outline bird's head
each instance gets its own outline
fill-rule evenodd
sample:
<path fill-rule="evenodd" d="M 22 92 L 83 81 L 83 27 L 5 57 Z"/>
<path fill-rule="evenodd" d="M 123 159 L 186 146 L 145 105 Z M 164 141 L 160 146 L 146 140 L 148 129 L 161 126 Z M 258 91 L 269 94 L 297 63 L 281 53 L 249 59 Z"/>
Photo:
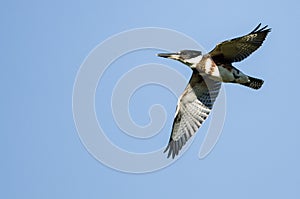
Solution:
<path fill-rule="evenodd" d="M 201 51 L 191 50 L 184 50 L 174 53 L 161 53 L 157 54 L 157 56 L 165 58 L 173 59 L 181 62 L 187 65 L 192 68 L 195 68 L 198 63 L 199 63 L 202 58 L 202 53 Z"/>

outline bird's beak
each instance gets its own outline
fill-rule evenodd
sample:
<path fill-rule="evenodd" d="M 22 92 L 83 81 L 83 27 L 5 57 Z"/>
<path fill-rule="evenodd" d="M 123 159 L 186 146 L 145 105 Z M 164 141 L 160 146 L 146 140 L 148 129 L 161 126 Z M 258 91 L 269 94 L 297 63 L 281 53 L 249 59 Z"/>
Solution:
<path fill-rule="evenodd" d="M 161 53 L 157 54 L 157 56 L 165 58 L 173 59 L 178 60 L 180 55 L 177 53 Z"/>

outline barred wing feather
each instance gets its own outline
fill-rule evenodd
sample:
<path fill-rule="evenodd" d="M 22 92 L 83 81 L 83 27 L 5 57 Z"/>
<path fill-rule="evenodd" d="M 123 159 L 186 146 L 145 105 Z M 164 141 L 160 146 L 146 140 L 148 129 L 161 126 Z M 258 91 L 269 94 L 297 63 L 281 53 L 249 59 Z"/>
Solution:
<path fill-rule="evenodd" d="M 186 88 L 181 96 L 178 101 L 176 112 L 171 135 L 168 145 L 164 152 L 168 152 L 168 159 L 171 155 L 173 159 L 178 153 L 186 143 L 198 130 L 202 124 L 208 116 L 212 108 L 221 86 L 221 82 L 218 82 L 207 78 L 203 78 L 197 71 L 193 71 L 192 76 Z"/>
<path fill-rule="evenodd" d="M 210 52 L 209 53 L 214 61 L 217 65 L 235 62 L 239 62 L 247 57 L 255 51 L 261 46 L 267 35 L 271 30 L 271 29 L 266 26 L 260 28 L 261 24 L 259 24 L 255 29 L 248 34 L 243 36 L 222 42 L 219 44 Z"/>

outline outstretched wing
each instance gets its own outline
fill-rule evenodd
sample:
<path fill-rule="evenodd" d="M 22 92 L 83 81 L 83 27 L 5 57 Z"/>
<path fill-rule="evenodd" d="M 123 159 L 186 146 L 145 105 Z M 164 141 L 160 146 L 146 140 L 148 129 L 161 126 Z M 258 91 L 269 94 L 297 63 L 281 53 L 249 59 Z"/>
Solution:
<path fill-rule="evenodd" d="M 209 53 L 214 61 L 217 65 L 230 63 L 234 62 L 238 62 L 246 58 L 247 57 L 261 46 L 267 35 L 271 30 L 268 26 L 263 26 L 265 27 L 260 28 L 261 24 L 259 24 L 253 31 L 248 34 L 244 36 L 229 40 L 223 42 L 219 44 Z"/>
<path fill-rule="evenodd" d="M 188 140 L 191 137 L 195 134 L 201 125 L 205 120 L 209 114 L 212 108 L 221 86 L 221 82 L 219 82 L 200 76 L 198 71 L 194 70 L 191 78 L 186 88 L 181 96 L 178 101 L 176 112 L 171 135 L 168 145 L 164 152 L 168 152 L 168 159 L 171 155 L 173 159 L 185 144 Z"/>

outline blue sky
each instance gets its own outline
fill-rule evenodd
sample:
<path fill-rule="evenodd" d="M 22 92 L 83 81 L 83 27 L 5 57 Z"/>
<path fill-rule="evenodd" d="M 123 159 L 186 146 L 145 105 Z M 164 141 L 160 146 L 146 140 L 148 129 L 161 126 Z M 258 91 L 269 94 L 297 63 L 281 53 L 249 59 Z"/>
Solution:
<path fill-rule="evenodd" d="M 249 2 L 233 1 L 153 1 L 149 2 L 137 1 L 110 1 L 106 2 L 94 1 L 17 1 L 1 2 L 0 11 L 0 52 L 1 56 L 0 63 L 2 71 L 0 75 L 1 100 L 0 151 L 1 158 L 0 175 L 1 198 L 130 198 L 296 198 L 300 197 L 300 169 L 299 100 L 298 75 L 300 71 L 297 61 L 300 29 L 299 24 L 299 1 L 271 2 L 254 0 Z M 159 27 L 173 29 L 181 32 L 193 38 L 209 51 L 220 41 L 248 33 L 260 22 L 268 25 L 273 29 L 263 46 L 246 60 L 235 65 L 246 73 L 265 79 L 265 84 L 261 90 L 255 91 L 236 85 L 225 85 L 227 96 L 227 108 L 225 124 L 219 141 L 210 155 L 201 161 L 197 156 L 204 135 L 200 129 L 191 147 L 180 159 L 170 166 L 159 171 L 145 174 L 129 174 L 116 171 L 101 164 L 88 153 L 78 136 L 73 119 L 72 108 L 72 92 L 77 72 L 83 61 L 92 49 L 110 36 L 129 29 L 145 27 Z M 149 93 L 156 97 L 159 92 L 159 99 L 152 97 L 148 103 L 158 102 L 166 106 L 168 119 L 159 139 L 149 140 L 147 147 L 164 146 L 169 136 L 176 98 L 161 87 L 150 87 L 145 91 L 137 92 L 130 106 L 133 110 L 132 115 L 140 124 L 148 124 L 147 107 L 140 102 Z M 154 49 L 129 55 L 123 59 L 125 65 L 142 64 L 143 57 L 159 63 L 171 64 L 188 78 L 189 71 L 180 64 L 148 56 L 157 54 Z M 129 139 L 121 140 L 112 134 L 112 139 L 129 150 L 144 151 L 143 144 L 133 145 Z M 104 122 L 108 128 L 116 128 L 108 117 Z M 101 115 L 100 104 L 96 103 L 97 113 Z M 95 98 L 100 100 L 102 94 L 98 90 Z"/>

